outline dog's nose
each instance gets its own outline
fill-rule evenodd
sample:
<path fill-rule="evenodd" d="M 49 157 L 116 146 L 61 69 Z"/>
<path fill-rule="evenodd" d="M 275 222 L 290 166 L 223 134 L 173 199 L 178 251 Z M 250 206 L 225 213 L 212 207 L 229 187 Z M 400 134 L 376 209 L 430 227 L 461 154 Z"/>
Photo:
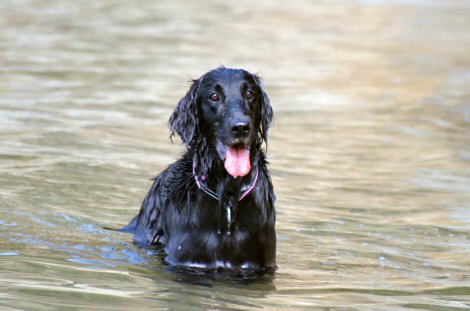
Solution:
<path fill-rule="evenodd" d="M 238 121 L 232 125 L 231 129 L 234 136 L 235 137 L 239 138 L 248 136 L 248 135 L 250 131 L 250 123 L 246 121 Z"/>

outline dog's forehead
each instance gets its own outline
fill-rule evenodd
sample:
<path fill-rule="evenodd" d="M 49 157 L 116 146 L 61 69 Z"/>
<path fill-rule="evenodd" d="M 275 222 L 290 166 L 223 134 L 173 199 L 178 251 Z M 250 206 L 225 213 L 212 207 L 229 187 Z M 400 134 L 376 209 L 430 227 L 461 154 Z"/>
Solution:
<path fill-rule="evenodd" d="M 252 80 L 251 75 L 247 72 L 243 70 L 235 69 L 228 69 L 224 68 L 211 71 L 204 75 L 202 83 L 207 86 L 211 87 L 215 87 L 218 85 L 224 89 L 233 87 L 238 88 L 243 84 L 252 85 Z"/>

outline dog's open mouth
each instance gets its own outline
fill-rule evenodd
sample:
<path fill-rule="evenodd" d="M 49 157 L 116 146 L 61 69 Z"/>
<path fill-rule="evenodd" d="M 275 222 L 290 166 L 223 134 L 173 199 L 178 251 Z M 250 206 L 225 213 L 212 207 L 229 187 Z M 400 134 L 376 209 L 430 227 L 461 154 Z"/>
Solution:
<path fill-rule="evenodd" d="M 229 145 L 225 145 L 219 142 L 218 142 L 217 146 L 217 150 L 220 156 L 224 162 L 224 166 L 226 170 L 230 175 L 234 177 L 245 176 L 250 172 L 251 168 L 250 154 L 249 147 L 245 144 L 241 143 L 237 143 Z"/>

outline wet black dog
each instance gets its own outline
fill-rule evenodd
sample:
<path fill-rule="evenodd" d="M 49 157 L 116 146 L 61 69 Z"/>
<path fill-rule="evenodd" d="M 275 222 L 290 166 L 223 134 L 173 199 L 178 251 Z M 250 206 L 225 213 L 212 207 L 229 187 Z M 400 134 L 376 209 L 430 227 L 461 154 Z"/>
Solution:
<path fill-rule="evenodd" d="M 276 249 L 274 195 L 271 179 L 266 166 L 267 162 L 261 146 L 266 141 L 273 114 L 269 99 L 262 87 L 259 77 L 244 70 L 221 67 L 211 71 L 194 81 L 185 97 L 181 99 L 169 121 L 173 136 L 176 132 L 186 145 L 186 152 L 181 159 L 172 164 L 154 179 L 154 183 L 143 203 L 139 214 L 122 231 L 134 233 L 134 240 L 138 245 L 159 247 L 167 254 L 165 261 L 171 265 L 219 270 L 240 270 L 261 271 L 276 269 L 275 255 Z"/>

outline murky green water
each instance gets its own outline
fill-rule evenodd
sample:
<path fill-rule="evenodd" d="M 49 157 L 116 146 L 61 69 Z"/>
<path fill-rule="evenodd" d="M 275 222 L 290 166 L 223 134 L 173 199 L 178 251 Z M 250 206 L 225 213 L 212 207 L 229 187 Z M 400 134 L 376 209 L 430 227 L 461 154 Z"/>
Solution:
<path fill-rule="evenodd" d="M 462 310 L 470 308 L 470 52 L 470 3 L 463 1 L 306 1 L 277 2 L 143 1 L 55 1 L 9 0 L 0 2 L 0 309 L 11 310 L 144 310 L 148 309 L 289 310 Z M 251 282 L 212 279 L 171 273 L 152 252 L 133 246 L 129 235 L 101 230 L 101 225 L 122 226 L 136 213 L 150 185 L 149 179 L 182 153 L 182 147 L 168 141 L 167 120 L 178 99 L 185 94 L 189 80 L 221 64 L 248 69 L 263 76 L 278 119 L 270 133 L 269 156 L 277 196 L 278 270 L 274 277 Z"/>

